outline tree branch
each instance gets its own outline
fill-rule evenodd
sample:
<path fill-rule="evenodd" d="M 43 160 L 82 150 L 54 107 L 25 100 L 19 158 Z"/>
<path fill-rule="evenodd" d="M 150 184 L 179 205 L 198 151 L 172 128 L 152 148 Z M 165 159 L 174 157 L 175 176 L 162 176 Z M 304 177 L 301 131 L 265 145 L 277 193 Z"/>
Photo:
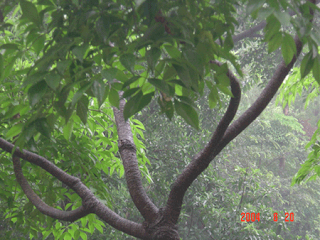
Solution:
<path fill-rule="evenodd" d="M 138 162 L 136 154 L 136 147 L 133 141 L 133 137 L 129 121 L 125 121 L 123 116 L 123 112 L 125 104 L 125 99 L 121 99 L 119 109 L 113 108 L 115 119 L 117 127 L 118 137 L 118 144 L 121 157 L 125 171 L 125 175 L 127 183 L 128 188 L 132 199 L 135 205 L 144 218 L 146 220 L 152 222 L 157 218 L 158 213 L 158 209 L 149 198 L 146 193 L 142 185 L 141 174 L 139 169 Z M 122 95 L 120 92 L 120 96 Z"/>
<path fill-rule="evenodd" d="M 237 79 L 229 69 L 227 75 L 229 77 L 230 81 L 231 90 L 234 97 L 231 98 L 227 110 L 218 125 L 210 140 L 206 145 L 203 150 L 196 155 L 191 162 L 183 171 L 178 177 L 173 186 L 169 195 L 165 210 L 165 216 L 170 216 L 172 222 L 176 223 L 178 219 L 180 213 L 182 202 L 184 195 L 188 188 L 192 183 L 208 166 L 211 160 L 209 157 L 212 155 L 217 145 L 220 141 L 229 125 L 233 119 L 237 111 L 239 104 L 241 96 L 241 92 L 240 85 Z M 222 64 L 217 61 L 211 61 L 211 63 L 221 66 Z"/>
<path fill-rule="evenodd" d="M 143 239 L 147 239 L 149 235 L 145 231 L 143 225 L 131 221 L 123 218 L 111 210 L 99 201 L 89 189 L 77 178 L 68 174 L 62 170 L 45 158 L 34 153 L 24 150 L 21 152 L 17 147 L 13 154 L 14 168 L 15 174 L 17 175 L 17 179 L 23 190 L 31 201 L 42 213 L 57 219 L 69 221 L 74 221 L 79 218 L 84 216 L 89 213 L 94 213 L 114 228 L 133 236 Z M 70 213 L 55 209 L 45 204 L 33 191 L 22 174 L 19 158 L 21 158 L 40 167 L 75 191 L 82 199 L 82 207 L 70 212 Z M 5 140 L 0 137 L 0 148 L 9 153 L 13 153 L 14 145 Z"/>
<path fill-rule="evenodd" d="M 37 209 L 42 213 L 55 219 L 67 221 L 75 221 L 91 213 L 90 209 L 86 209 L 82 206 L 81 206 L 75 210 L 69 211 L 63 211 L 52 207 L 43 202 L 39 197 L 32 189 L 25 178 L 22 172 L 20 161 L 18 157 L 14 155 L 13 158 L 13 162 L 14 170 L 16 178 L 22 189 L 28 198 Z"/>

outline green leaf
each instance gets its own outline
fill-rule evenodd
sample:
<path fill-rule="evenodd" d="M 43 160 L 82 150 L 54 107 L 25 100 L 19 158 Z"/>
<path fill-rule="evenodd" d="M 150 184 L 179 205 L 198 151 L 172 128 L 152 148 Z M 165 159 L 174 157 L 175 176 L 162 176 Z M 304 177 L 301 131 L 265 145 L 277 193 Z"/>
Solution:
<path fill-rule="evenodd" d="M 122 91 L 124 89 L 131 84 L 136 81 L 141 77 L 139 76 L 134 76 L 129 79 L 130 80 L 125 81 L 125 82 L 122 87 Z"/>
<path fill-rule="evenodd" d="M 63 132 L 64 138 L 68 141 L 69 141 L 73 130 L 73 126 L 74 122 L 73 119 L 70 119 L 67 124 L 63 127 Z"/>
<path fill-rule="evenodd" d="M 137 112 L 139 112 L 141 110 L 151 102 L 153 95 L 154 97 L 154 92 L 150 92 L 152 93 L 149 93 L 145 95 L 144 94 L 140 101 Z"/>
<path fill-rule="evenodd" d="M 276 18 L 278 19 L 282 26 L 288 26 L 290 24 L 290 20 L 291 18 L 289 14 L 287 12 L 283 11 L 279 12 L 281 11 L 274 11 L 273 13 Z"/>
<path fill-rule="evenodd" d="M 135 56 L 133 54 L 129 53 L 125 54 L 124 54 L 120 56 L 120 61 L 123 66 L 128 70 L 131 72 L 133 72 L 135 63 Z"/>
<path fill-rule="evenodd" d="M 175 110 L 177 113 L 179 115 L 189 124 L 196 129 L 199 130 L 199 122 L 198 115 L 195 109 L 186 103 L 180 102 L 175 99 L 174 104 Z"/>
<path fill-rule="evenodd" d="M 229 88 L 224 86 L 220 84 L 216 85 L 220 91 L 221 91 L 225 94 L 230 96 L 233 97 L 233 95 L 230 89 Z"/>
<path fill-rule="evenodd" d="M 219 74 L 221 75 L 215 76 L 217 80 L 217 83 L 221 85 L 226 87 L 230 86 L 230 81 L 229 77 L 225 74 Z"/>
<path fill-rule="evenodd" d="M 85 123 L 86 125 L 87 120 L 88 108 L 89 101 L 87 97 L 83 95 L 79 101 L 78 102 L 76 110 L 76 113 L 80 118 L 84 125 Z"/>
<path fill-rule="evenodd" d="M 266 32 L 265 37 L 265 41 L 269 41 L 276 33 L 279 33 L 281 26 L 280 22 L 273 16 L 275 15 L 270 15 L 267 19 L 267 24 L 264 30 Z"/>
<path fill-rule="evenodd" d="M 44 79 L 45 75 L 49 74 L 47 73 L 49 72 L 36 72 L 35 74 L 27 76 L 26 80 L 23 82 L 22 87 L 24 87 L 30 84 L 35 84 Z"/>
<path fill-rule="evenodd" d="M 138 93 L 128 100 L 126 104 L 125 103 L 124 112 L 124 116 L 125 120 L 132 116 L 139 111 L 139 108 L 140 102 L 143 96 L 141 89 Z"/>
<path fill-rule="evenodd" d="M 156 78 L 151 78 L 147 80 L 149 81 L 149 82 L 158 89 L 162 92 L 163 92 L 167 95 L 169 96 L 173 96 L 174 92 L 174 88 L 172 92 L 172 88 L 170 88 L 169 84 L 167 84 L 164 80 L 154 79 Z"/>
<path fill-rule="evenodd" d="M 117 73 L 119 70 L 115 68 L 110 68 L 108 69 L 103 69 L 101 72 L 102 77 L 108 80 L 109 81 L 113 81 L 116 77 Z"/>
<path fill-rule="evenodd" d="M 85 57 L 86 53 L 89 51 L 89 47 L 88 44 L 84 44 L 80 46 L 78 46 L 72 49 L 73 54 L 77 57 L 77 59 L 81 61 L 82 62 Z"/>
<path fill-rule="evenodd" d="M 216 108 L 217 103 L 219 102 L 219 98 L 218 91 L 215 85 L 213 85 L 213 87 L 211 89 L 209 96 L 209 106 L 212 110 L 215 106 Z"/>
<path fill-rule="evenodd" d="M 76 106 L 75 105 L 78 101 L 83 95 L 91 86 L 93 83 L 94 82 L 91 82 L 87 83 L 77 91 L 77 93 L 73 96 L 72 103 L 72 107 Z"/>
<path fill-rule="evenodd" d="M 119 96 L 118 91 L 117 91 L 113 88 L 111 88 L 109 94 L 109 102 L 110 102 L 112 106 L 119 108 Z"/>
<path fill-rule="evenodd" d="M 50 138 L 51 134 L 49 133 L 51 133 L 51 129 L 46 120 L 46 118 L 39 118 L 41 119 L 37 119 L 34 123 L 36 130 L 46 137 L 49 138 Z"/>
<path fill-rule="evenodd" d="M 271 39 L 269 40 L 268 45 L 268 53 L 270 53 L 276 50 L 280 47 L 282 42 L 283 42 L 282 37 L 282 33 L 278 32 L 277 33 L 273 35 Z"/>
<path fill-rule="evenodd" d="M 179 65 L 175 64 L 173 64 L 173 66 L 176 71 L 177 72 L 180 79 L 186 86 L 188 89 L 191 85 L 191 81 L 188 69 Z"/>
<path fill-rule="evenodd" d="M 64 61 L 59 61 L 57 64 L 57 69 L 59 72 L 59 73 L 63 75 L 66 69 L 71 65 L 72 61 L 70 60 L 62 60 Z"/>
<path fill-rule="evenodd" d="M 0 54 L 0 80 L 1 80 L 4 67 L 3 58 L 2 54 Z"/>
<path fill-rule="evenodd" d="M 37 83 L 29 88 L 28 93 L 29 102 L 31 107 L 32 107 L 40 101 L 45 94 L 46 93 L 47 85 L 45 81 L 43 80 L 38 83 Z"/>
<path fill-rule="evenodd" d="M 314 59 L 313 70 L 312 68 L 313 74 L 313 75 L 315 79 L 318 83 L 320 86 L 320 57 L 318 56 Z"/>
<path fill-rule="evenodd" d="M 302 60 L 300 70 L 301 75 L 301 79 L 303 79 L 311 70 L 313 66 L 313 62 L 314 62 L 312 58 L 312 52 L 308 52 L 310 53 L 306 54 Z"/>
<path fill-rule="evenodd" d="M 43 50 L 44 46 L 44 45 L 46 38 L 45 36 L 41 36 L 39 37 L 35 40 L 35 41 L 32 46 L 34 49 L 37 55 L 39 55 L 39 53 Z"/>
<path fill-rule="evenodd" d="M 174 67 L 172 66 L 166 65 L 163 75 L 163 80 L 168 80 L 176 77 L 177 73 Z"/>
<path fill-rule="evenodd" d="M 127 98 L 131 96 L 132 95 L 134 95 L 137 91 L 141 89 L 142 88 L 139 87 L 135 88 L 127 89 L 122 96 L 123 98 Z"/>
<path fill-rule="evenodd" d="M 38 26 L 40 26 L 40 18 L 37 10 L 34 4 L 28 1 L 22 0 L 20 1 L 20 5 L 23 13 L 23 17 L 24 17 L 28 19 L 32 22 L 36 24 Z"/>
<path fill-rule="evenodd" d="M 149 93 L 145 95 L 142 95 L 142 91 L 139 91 L 136 95 L 129 99 L 124 108 L 124 118 L 127 119 L 131 117 L 133 115 L 141 110 L 150 103 L 151 100 L 154 95 L 154 92 Z"/>
<path fill-rule="evenodd" d="M 164 47 L 167 52 L 171 58 L 180 58 L 181 54 L 181 53 L 177 48 L 170 45 L 164 45 Z"/>
<path fill-rule="evenodd" d="M 50 74 L 45 76 L 45 80 L 48 86 L 54 90 L 56 90 L 59 85 L 60 81 L 61 80 L 59 75 L 53 72 L 51 73 Z"/>
<path fill-rule="evenodd" d="M 165 66 L 165 61 L 162 60 L 161 59 L 155 68 L 155 77 L 158 77 L 162 72 Z"/>
<path fill-rule="evenodd" d="M 290 63 L 293 57 L 296 53 L 296 46 L 294 40 L 291 35 L 287 34 L 285 34 L 284 39 L 283 37 L 281 49 L 284 60 L 287 66 Z"/>
<path fill-rule="evenodd" d="M 10 128 L 10 130 L 6 133 L 6 137 L 7 139 L 11 139 L 12 137 L 16 136 L 21 132 L 24 125 L 24 123 L 19 123 Z"/>
<path fill-rule="evenodd" d="M 101 80 L 95 80 L 93 83 L 92 87 L 92 91 L 95 97 L 97 98 L 99 107 L 100 109 L 100 107 L 106 98 L 105 90 L 106 88 L 105 83 Z"/>
<path fill-rule="evenodd" d="M 147 62 L 149 67 L 152 71 L 153 72 L 154 72 L 156 64 L 159 59 L 161 55 L 161 50 L 159 48 L 153 47 L 152 46 L 151 50 L 147 51 L 146 56 Z"/>
<path fill-rule="evenodd" d="M 0 47 L 0 49 L 8 49 L 19 50 L 19 45 L 17 44 L 11 43 L 7 43 L 9 44 L 2 44 Z"/>

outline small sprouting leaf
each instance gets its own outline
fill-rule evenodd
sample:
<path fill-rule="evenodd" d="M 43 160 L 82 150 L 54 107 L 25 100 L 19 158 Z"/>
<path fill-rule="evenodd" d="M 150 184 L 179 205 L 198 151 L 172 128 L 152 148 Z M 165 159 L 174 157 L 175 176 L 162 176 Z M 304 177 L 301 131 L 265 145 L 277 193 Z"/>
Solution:
<path fill-rule="evenodd" d="M 109 102 L 110 102 L 112 106 L 119 108 L 119 95 L 117 91 L 113 88 L 111 88 L 109 94 Z"/>
<path fill-rule="evenodd" d="M 83 123 L 86 124 L 87 120 L 88 108 L 89 101 L 87 97 L 83 95 L 79 101 L 78 102 L 76 110 L 76 113 L 80 118 Z"/>
<path fill-rule="evenodd" d="M 194 108 L 187 104 L 182 102 L 180 102 L 175 99 L 174 104 L 175 106 L 175 110 L 177 113 L 179 115 L 189 124 L 196 129 L 199 130 L 199 123 L 198 114 Z"/>
<path fill-rule="evenodd" d="M 42 80 L 29 88 L 28 92 L 28 96 L 30 104 L 32 107 L 40 101 L 45 94 L 46 93 L 47 85 L 45 81 L 43 80 Z"/>
<path fill-rule="evenodd" d="M 120 56 L 120 61 L 123 66 L 128 70 L 131 72 L 133 72 L 135 63 L 135 56 L 133 54 L 129 53 L 128 54 L 124 54 Z"/>

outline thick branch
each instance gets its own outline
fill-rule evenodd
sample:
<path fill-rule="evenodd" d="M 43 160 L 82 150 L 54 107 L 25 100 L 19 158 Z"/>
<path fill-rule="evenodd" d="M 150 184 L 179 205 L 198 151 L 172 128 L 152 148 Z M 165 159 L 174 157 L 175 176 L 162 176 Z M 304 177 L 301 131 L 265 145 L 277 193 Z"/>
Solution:
<path fill-rule="evenodd" d="M 263 29 L 266 25 L 266 21 L 263 21 L 261 22 L 255 26 L 245 31 L 243 31 L 243 32 L 232 37 L 233 38 L 233 42 L 235 43 L 245 38 L 253 36 L 255 33 Z"/>
<path fill-rule="evenodd" d="M 136 153 L 136 149 L 135 145 L 133 141 L 133 137 L 129 121 L 125 121 L 123 115 L 123 111 L 125 104 L 125 100 L 121 99 L 119 109 L 113 108 L 118 134 L 118 141 L 119 149 L 125 171 L 125 175 L 129 191 L 132 199 L 135 205 L 144 218 L 144 219 L 148 221 L 152 221 L 156 218 L 158 213 L 158 209 L 152 202 L 147 195 L 142 185 L 141 176 L 138 164 Z"/>
<path fill-rule="evenodd" d="M 173 185 L 167 203 L 165 210 L 165 216 L 170 216 L 172 222 L 175 223 L 177 222 L 179 216 L 183 198 L 185 193 L 194 180 L 207 168 L 211 160 L 209 157 L 213 154 L 215 148 L 222 138 L 226 130 L 233 119 L 237 111 L 239 104 L 241 95 L 241 91 L 239 83 L 235 76 L 228 70 L 227 76 L 229 77 L 230 81 L 231 90 L 234 97 L 231 98 L 228 108 L 226 112 L 220 121 L 213 135 L 210 140 L 202 151 L 196 155 L 188 166 L 184 170 L 179 176 Z M 214 64 L 221 65 L 218 61 L 210 61 Z"/>
<path fill-rule="evenodd" d="M 302 50 L 303 45 L 297 35 L 294 40 L 295 40 L 296 47 L 297 51 L 291 62 L 287 66 L 283 60 L 274 73 L 273 77 L 271 79 L 263 90 L 260 95 L 257 99 L 248 110 L 243 113 L 233 124 L 229 126 L 226 132 L 221 141 L 215 150 L 211 158 L 212 159 L 231 141 L 238 135 L 257 118 L 266 107 L 272 99 L 281 85 L 296 61 Z M 313 9 L 309 9 L 312 16 L 314 15 Z M 314 4 L 317 2 L 314 0 L 310 0 L 308 1 Z M 312 18 L 310 22 L 314 19 Z"/>
<path fill-rule="evenodd" d="M 231 141 L 238 135 L 257 118 L 266 107 L 272 99 L 281 85 L 283 81 L 288 74 L 291 69 L 296 61 L 297 56 L 301 53 L 302 47 L 302 43 L 296 35 L 295 40 L 297 50 L 297 54 L 290 63 L 286 67 L 285 61 L 282 61 L 276 70 L 271 80 L 270 80 L 257 99 L 248 110 L 247 110 L 232 124 L 228 128 L 223 137 L 221 141 L 215 150 L 211 158 L 212 159 Z"/>
<path fill-rule="evenodd" d="M 15 156 L 13 156 L 13 162 L 14 170 L 16 177 L 16 178 L 22 189 L 28 198 L 37 209 L 42 213 L 55 219 L 67 221 L 75 221 L 87 215 L 92 212 L 88 209 L 86 209 L 82 206 L 81 206 L 75 210 L 69 211 L 63 211 L 52 207 L 43 202 L 39 197 L 32 189 L 25 178 L 22 172 L 22 171 L 19 158 Z"/>
<path fill-rule="evenodd" d="M 43 213 L 57 219 L 69 221 L 73 221 L 89 213 L 94 213 L 114 228 L 133 236 L 143 239 L 147 239 L 148 235 L 145 231 L 142 225 L 128 220 L 121 217 L 115 213 L 99 201 L 87 187 L 77 178 L 68 174 L 43 157 L 31 152 L 25 150 L 22 152 L 17 148 L 14 153 L 14 164 L 15 172 L 17 175 L 17 179 L 30 201 Z M 76 210 L 68 212 L 64 212 L 53 208 L 45 204 L 33 191 L 23 176 L 18 158 L 21 158 L 42 168 L 71 188 L 82 198 L 82 206 Z M 9 153 L 13 152 L 14 145 L 5 140 L 0 137 L 0 148 Z"/>

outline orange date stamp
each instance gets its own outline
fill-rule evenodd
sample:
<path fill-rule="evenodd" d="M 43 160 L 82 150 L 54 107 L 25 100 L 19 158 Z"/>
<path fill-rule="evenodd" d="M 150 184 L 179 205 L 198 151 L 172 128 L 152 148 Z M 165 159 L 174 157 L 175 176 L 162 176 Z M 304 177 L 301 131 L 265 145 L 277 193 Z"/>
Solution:
<path fill-rule="evenodd" d="M 253 222 L 257 221 L 260 222 L 260 213 L 253 213 L 255 212 L 250 213 L 246 213 L 242 212 L 241 215 L 241 222 Z M 284 221 L 287 222 L 294 222 L 294 214 L 292 211 L 291 213 L 285 212 L 284 215 Z M 273 212 L 273 221 L 276 222 L 279 220 L 279 215 L 276 211 L 274 214 Z"/>

